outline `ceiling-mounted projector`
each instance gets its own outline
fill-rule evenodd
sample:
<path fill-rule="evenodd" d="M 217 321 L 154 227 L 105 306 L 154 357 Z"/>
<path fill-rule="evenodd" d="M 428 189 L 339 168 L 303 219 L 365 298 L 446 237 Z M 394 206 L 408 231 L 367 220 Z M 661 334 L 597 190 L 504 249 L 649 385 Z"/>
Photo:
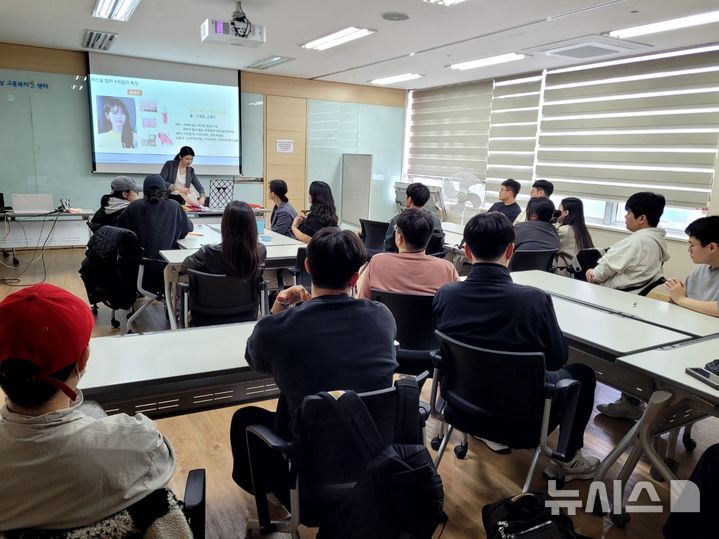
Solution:
<path fill-rule="evenodd" d="M 201 42 L 208 42 L 229 44 L 255 48 L 265 44 L 266 40 L 265 26 L 257 24 L 251 24 L 248 28 L 249 32 L 244 36 L 240 35 L 236 30 L 235 20 L 206 19 L 201 25 Z"/>

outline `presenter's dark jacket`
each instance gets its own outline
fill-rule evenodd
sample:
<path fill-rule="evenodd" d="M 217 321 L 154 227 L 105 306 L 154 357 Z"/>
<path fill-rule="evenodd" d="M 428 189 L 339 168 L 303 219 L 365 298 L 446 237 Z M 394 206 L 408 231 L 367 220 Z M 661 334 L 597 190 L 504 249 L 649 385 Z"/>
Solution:
<path fill-rule="evenodd" d="M 273 208 L 271 215 L 271 230 L 279 234 L 287 236 L 294 239 L 294 235 L 292 231 L 292 223 L 297 216 L 297 212 L 289 202 L 282 202 Z"/>
<path fill-rule="evenodd" d="M 550 295 L 536 288 L 513 283 L 508 269 L 502 265 L 490 263 L 478 263 L 473 265 L 465 281 L 446 285 L 437 292 L 433 302 L 433 312 L 436 329 L 451 337 L 469 345 L 503 351 L 522 352 L 543 352 L 545 356 L 545 366 L 548 371 L 558 370 L 566 363 L 568 351 L 567 344 L 558 324 Z"/>
<path fill-rule="evenodd" d="M 397 366 L 394 342 L 396 326 L 393 316 L 384 305 L 365 299 L 355 299 L 343 294 L 317 297 L 279 313 L 268 316 L 258 321 L 247 343 L 245 358 L 253 369 L 273 376 L 292 413 L 298 408 L 305 396 L 334 389 L 346 389 L 361 392 L 391 387 L 393 374 Z"/>
<path fill-rule="evenodd" d="M 153 204 L 143 199 L 139 199 L 129 204 L 120 217 L 117 226 L 131 230 L 136 234 L 144 250 L 143 257 L 155 260 L 146 262 L 144 284 L 147 290 L 154 292 L 162 291 L 164 287 L 164 281 L 162 273 L 165 263 L 161 261 L 159 250 L 177 249 L 176 241 L 185 238 L 189 232 L 193 230 L 193 225 L 180 205 L 173 200 L 166 200 Z"/>
<path fill-rule="evenodd" d="M 207 273 L 216 274 L 227 274 L 227 270 L 222 253 L 222 244 L 216 244 L 212 245 L 206 245 L 201 248 L 192 255 L 188 256 L 182 263 L 182 270 L 193 269 Z M 264 266 L 266 259 L 266 248 L 262 243 L 257 243 L 258 265 Z"/>
<path fill-rule="evenodd" d="M 172 187 L 175 183 L 177 178 L 177 174 L 179 166 L 179 160 L 170 160 L 165 162 L 160 173 L 160 175 L 165 181 L 170 191 L 172 191 Z M 186 184 L 182 187 L 188 187 L 193 186 L 199 195 L 204 195 L 204 189 L 201 183 L 197 177 L 192 167 L 187 167 L 186 172 Z"/>

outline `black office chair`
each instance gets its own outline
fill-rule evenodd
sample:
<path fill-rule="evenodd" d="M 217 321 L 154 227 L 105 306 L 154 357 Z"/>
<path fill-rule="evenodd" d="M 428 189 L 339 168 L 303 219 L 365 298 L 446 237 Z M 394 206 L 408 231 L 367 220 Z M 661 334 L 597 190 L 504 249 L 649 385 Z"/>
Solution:
<path fill-rule="evenodd" d="M 312 288 L 310 274 L 305 270 L 305 261 L 307 257 L 307 247 L 300 247 L 297 251 L 295 266 L 286 268 L 278 268 L 277 272 L 278 290 L 282 290 L 285 288 L 283 276 L 285 271 L 288 271 L 293 277 L 293 285 L 302 285 L 310 292 Z"/>
<path fill-rule="evenodd" d="M 262 317 L 268 312 L 266 282 L 243 280 L 226 276 L 222 274 L 211 274 L 192 269 L 187 269 L 189 284 L 180 284 L 182 296 L 181 311 L 185 328 L 190 325 L 195 327 L 258 320 L 258 308 Z"/>
<path fill-rule="evenodd" d="M 573 277 L 578 280 L 586 281 L 586 271 L 597 266 L 599 260 L 609 249 L 593 248 L 580 249 L 570 263 L 570 266 L 566 268 Z"/>
<path fill-rule="evenodd" d="M 440 258 L 444 258 L 446 254 L 444 247 L 445 236 L 444 233 L 433 233 L 425 250 L 426 255 L 434 256 Z"/>
<path fill-rule="evenodd" d="M 360 237 L 365 245 L 370 258 L 375 254 L 384 251 L 384 241 L 389 226 L 387 222 L 381 222 L 363 219 L 360 219 L 361 230 Z"/>
<path fill-rule="evenodd" d="M 553 262 L 558 249 L 553 250 L 525 250 L 515 251 L 509 262 L 509 271 L 515 271 L 538 270 L 552 272 Z"/>
<path fill-rule="evenodd" d="M 666 282 L 666 278 L 662 276 L 652 281 L 648 284 L 641 288 L 641 289 L 638 293 L 639 296 L 646 296 L 656 287 Z"/>
<path fill-rule="evenodd" d="M 397 350 L 398 372 L 415 375 L 426 371 L 433 372 L 432 353 L 440 348 L 434 333 L 434 324 L 432 316 L 432 305 L 434 295 L 405 294 L 372 289 L 371 294 L 373 300 L 385 304 L 393 314 L 397 327 L 397 335 L 396 340 L 400 343 Z"/>
<path fill-rule="evenodd" d="M 247 439 L 251 462 L 256 451 L 271 450 L 281 454 L 292 474 L 288 507 L 291 518 L 280 521 L 270 521 L 267 500 L 267 488 L 262 481 L 262 470 L 251 470 L 259 520 L 248 522 L 248 530 L 259 529 L 262 535 L 273 532 L 288 533 L 299 539 L 298 526 L 319 527 L 328 521 L 351 492 L 368 462 L 363 453 L 355 444 L 353 436 L 347 430 L 343 419 L 321 396 L 313 395 L 305 398 L 298 412 L 294 440 L 285 440 L 272 429 L 262 425 L 252 425 L 247 428 Z M 359 394 L 386 443 L 422 444 L 424 420 L 420 413 L 418 388 L 410 406 L 402 409 L 396 387 Z M 285 495 L 277 495 L 281 500 Z"/>
<path fill-rule="evenodd" d="M 433 448 L 440 442 L 435 462 L 437 469 L 454 428 L 464 433 L 463 442 L 453 449 L 459 459 L 465 458 L 468 447 L 467 434 L 487 439 L 517 449 L 533 449 L 534 453 L 523 487 L 523 493 L 528 490 L 540 454 L 564 461 L 578 399 L 579 381 L 564 379 L 553 385 L 545 383 L 544 354 L 495 351 L 467 345 L 437 331 L 436 335 L 440 343 L 440 352 L 435 355 L 435 369 L 430 402 L 432 416 L 449 424 L 449 429 L 441 440 L 433 439 Z M 553 400 L 561 391 L 564 404 L 564 410 L 557 449 L 553 451 L 547 444 L 551 406 Z M 439 403 L 438 396 L 444 401 Z"/>
<path fill-rule="evenodd" d="M 143 256 L 139 261 L 136 285 L 139 298 L 144 298 L 142 305 L 129 316 L 127 320 L 128 333 L 133 322 L 155 301 L 159 301 L 163 303 L 163 308 L 165 307 L 164 286 L 164 277 L 163 273 L 164 263 L 154 259 L 150 259 Z"/>

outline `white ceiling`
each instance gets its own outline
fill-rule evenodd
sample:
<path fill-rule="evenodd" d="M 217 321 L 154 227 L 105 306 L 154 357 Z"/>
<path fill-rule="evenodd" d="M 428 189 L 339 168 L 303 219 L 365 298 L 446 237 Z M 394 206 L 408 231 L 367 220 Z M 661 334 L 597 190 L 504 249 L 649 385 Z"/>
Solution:
<path fill-rule="evenodd" d="M 229 19 L 236 2 L 229 0 L 143 0 L 128 23 L 91 18 L 94 0 L 2 0 L 0 4 L 0 42 L 79 50 L 85 29 L 117 32 L 119 36 L 109 53 L 136 57 L 238 69 L 271 55 L 290 56 L 296 60 L 268 69 L 266 73 L 313 79 L 360 84 L 367 84 L 369 80 L 408 72 L 423 73 L 423 78 L 392 86 L 405 89 L 428 88 L 581 63 L 575 60 L 536 54 L 521 61 L 461 72 L 447 69 L 448 64 L 540 47 L 545 44 L 717 9 L 717 0 L 469 0 L 454 7 L 445 7 L 416 0 L 244 0 L 243 7 L 250 21 L 266 26 L 267 42 L 258 49 L 200 42 L 200 24 L 207 18 Z M 689 29 L 666 32 L 635 39 L 654 52 L 719 41 L 719 22 Z M 348 26 L 359 26 L 378 30 L 371 36 L 321 52 L 302 49 L 298 45 Z M 402 11 L 411 17 L 407 22 L 392 22 L 382 19 L 381 12 Z"/>

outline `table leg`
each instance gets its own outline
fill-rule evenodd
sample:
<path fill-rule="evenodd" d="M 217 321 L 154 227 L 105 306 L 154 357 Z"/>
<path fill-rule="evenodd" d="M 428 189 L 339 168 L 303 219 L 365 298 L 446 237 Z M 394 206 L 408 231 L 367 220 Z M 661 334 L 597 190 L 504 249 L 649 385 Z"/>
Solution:
<path fill-rule="evenodd" d="M 178 268 L 168 263 L 163 272 L 165 284 L 165 301 L 171 330 L 177 330 L 176 307 L 176 299 L 175 295 L 176 285 L 179 280 L 179 273 Z"/>

